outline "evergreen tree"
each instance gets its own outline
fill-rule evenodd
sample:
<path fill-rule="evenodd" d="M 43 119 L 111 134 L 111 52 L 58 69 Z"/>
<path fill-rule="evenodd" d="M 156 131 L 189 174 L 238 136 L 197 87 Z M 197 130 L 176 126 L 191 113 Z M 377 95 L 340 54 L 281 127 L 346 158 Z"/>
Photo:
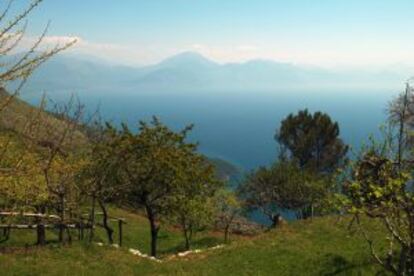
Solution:
<path fill-rule="evenodd" d="M 317 172 L 329 173 L 334 171 L 345 159 L 348 148 L 339 137 L 340 133 L 338 123 L 332 121 L 328 114 L 317 112 L 310 114 L 306 108 L 305 110 L 299 111 L 297 115 L 290 114 L 286 119 L 282 121 L 280 129 L 274 137 L 283 147 L 287 149 L 288 153 L 298 164 L 300 168 L 305 168 L 314 170 Z"/>

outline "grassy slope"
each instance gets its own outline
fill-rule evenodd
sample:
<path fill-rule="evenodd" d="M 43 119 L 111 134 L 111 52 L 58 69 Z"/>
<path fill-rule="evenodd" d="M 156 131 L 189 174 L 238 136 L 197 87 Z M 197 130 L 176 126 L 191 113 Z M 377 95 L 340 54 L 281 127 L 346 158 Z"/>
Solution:
<path fill-rule="evenodd" d="M 187 274 L 192 275 L 374 275 L 380 268 L 373 264 L 366 244 L 357 234 L 353 235 L 347 230 L 348 220 L 344 219 L 338 223 L 335 218 L 326 218 L 316 219 L 312 222 L 297 222 L 278 230 L 266 233 L 254 238 L 233 237 L 233 243 L 222 249 L 207 252 L 178 260 L 170 260 L 160 264 L 136 257 L 127 252 L 128 247 L 137 248 L 148 253 L 149 241 L 149 231 L 146 220 L 138 215 L 131 214 L 121 210 L 115 210 L 115 214 L 126 217 L 128 221 L 125 232 L 125 248 L 117 249 L 108 247 L 90 246 L 76 242 L 72 246 L 64 247 L 52 244 L 44 249 L 22 248 L 14 252 L 0 254 L 0 270 L 4 275 L 167 275 Z M 182 239 L 178 230 L 170 229 L 161 233 L 160 249 L 164 257 L 173 253 L 182 246 Z M 220 243 L 221 237 L 214 234 L 197 236 L 196 247 L 205 247 Z M 19 237 L 18 244 L 35 238 L 22 233 L 16 233 Z M 2 245 L 12 244 L 17 245 L 15 240 Z M 100 232 L 99 237 L 105 237 Z"/>
<path fill-rule="evenodd" d="M 11 240 L 0 244 L 0 248 L 8 248 L 6 252 L 0 253 L 0 275 L 128 275 L 132 274 L 143 275 L 177 274 L 218 275 L 323 275 L 374 275 L 378 267 L 373 265 L 365 242 L 357 235 L 351 236 L 346 228 L 347 221 L 336 224 L 334 218 L 318 219 L 312 222 L 296 222 L 283 229 L 263 234 L 253 239 L 239 237 L 235 237 L 232 244 L 223 249 L 208 252 L 182 260 L 172 260 L 160 264 L 138 258 L 128 253 L 127 248 L 136 248 L 148 254 L 149 244 L 149 231 L 146 220 L 141 216 L 114 208 L 111 215 L 125 217 L 128 221 L 124 238 L 125 249 L 119 249 L 86 245 L 75 241 L 72 246 L 62 247 L 53 242 L 57 238 L 55 233 L 48 233 L 48 238 L 52 243 L 43 249 L 37 249 L 29 246 L 36 240 L 33 231 L 13 231 Z M 16 101 L 1 114 L 0 126 L 18 132 L 22 126 L 17 118 L 22 116 L 30 118 L 37 110 L 20 101 Z M 182 236 L 176 229 L 162 229 L 159 244 L 161 253 L 164 257 L 182 249 Z M 211 233 L 198 236 L 195 242 L 195 248 L 203 248 L 221 243 L 221 236 Z M 101 231 L 96 237 L 96 241 L 105 241 L 104 235 Z M 59 121 L 48 116 L 48 120 L 59 125 Z"/>

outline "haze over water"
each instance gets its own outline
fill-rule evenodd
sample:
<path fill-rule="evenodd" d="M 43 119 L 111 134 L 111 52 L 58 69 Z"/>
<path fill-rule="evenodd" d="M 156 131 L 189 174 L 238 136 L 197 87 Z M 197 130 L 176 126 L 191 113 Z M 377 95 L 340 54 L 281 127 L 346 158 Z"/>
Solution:
<path fill-rule="evenodd" d="M 273 138 L 281 120 L 291 113 L 306 108 L 312 111 L 320 110 L 329 114 L 335 120 L 339 122 L 342 139 L 357 150 L 370 134 L 377 134 L 380 125 L 386 120 L 386 109 L 388 101 L 396 95 L 396 91 L 290 91 L 286 92 L 280 91 L 264 92 L 250 91 L 238 92 L 234 91 L 185 93 L 181 92 L 165 92 L 137 93 L 133 91 L 85 91 L 78 97 L 92 112 L 99 104 L 100 112 L 104 118 L 115 123 L 125 122 L 134 128 L 139 120 L 149 120 L 154 115 L 159 117 L 169 125 L 176 129 L 181 128 L 188 124 L 196 124 L 190 138 L 199 142 L 201 151 L 212 157 L 220 157 L 233 163 L 244 169 L 249 170 L 261 165 L 266 165 L 275 160 L 277 152 L 277 145 Z M 51 94 L 55 97 L 59 98 L 59 94 Z"/>

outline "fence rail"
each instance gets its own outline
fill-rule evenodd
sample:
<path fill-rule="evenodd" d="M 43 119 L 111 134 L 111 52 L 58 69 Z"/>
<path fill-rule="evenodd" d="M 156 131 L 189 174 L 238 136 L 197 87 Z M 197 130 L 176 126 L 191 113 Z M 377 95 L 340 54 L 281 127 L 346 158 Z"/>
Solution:
<path fill-rule="evenodd" d="M 40 221 L 35 221 L 35 223 L 6 223 L 0 224 L 0 227 L 3 231 L 3 235 L 7 239 L 10 234 L 10 230 L 14 229 L 19 230 L 38 230 L 39 228 L 48 229 L 56 229 L 60 230 L 65 229 L 75 229 L 79 230 L 79 239 L 83 239 L 83 230 L 93 229 L 90 231 L 93 232 L 93 230 L 96 226 L 106 228 L 102 223 L 92 223 L 89 214 L 83 215 L 80 219 L 80 221 L 70 222 L 62 222 L 60 216 L 56 215 L 44 214 L 40 213 L 20 212 L 4 211 L 0 211 L 0 217 L 11 217 L 34 218 L 46 220 L 52 220 L 43 223 Z M 128 224 L 124 218 L 120 218 L 108 216 L 109 221 L 117 221 L 118 231 L 119 246 L 122 246 L 123 238 L 123 224 Z M 103 213 L 95 213 L 95 216 L 103 216 Z M 84 223 L 85 220 L 89 222 Z"/>
<path fill-rule="evenodd" d="M 35 213 L 19 212 L 0 212 L 0 217 L 3 216 L 19 216 L 26 217 L 43 218 L 47 218 L 61 220 L 60 216 L 55 215 L 51 215 L 39 213 Z"/>

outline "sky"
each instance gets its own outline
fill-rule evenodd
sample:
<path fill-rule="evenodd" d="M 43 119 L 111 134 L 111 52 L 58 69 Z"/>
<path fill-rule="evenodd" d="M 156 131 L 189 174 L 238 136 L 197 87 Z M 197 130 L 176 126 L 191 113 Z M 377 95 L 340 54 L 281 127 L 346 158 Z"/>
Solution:
<path fill-rule="evenodd" d="M 414 65 L 414 1 L 409 0 L 233 0 L 46 0 L 29 16 L 28 37 L 35 37 L 41 33 L 47 22 L 51 22 L 46 43 L 64 42 L 74 38 L 78 39 L 77 45 L 71 49 L 72 53 L 91 55 L 120 63 L 134 65 L 143 65 L 155 63 L 169 56 L 186 51 L 196 51 L 218 62 L 242 62 L 252 59 L 270 59 L 278 61 L 329 67 L 348 66 L 385 66 L 396 64 Z M 28 6 L 29 0 L 15 0 L 12 12 Z M 2 0 L 1 6 L 7 1 Z"/>

